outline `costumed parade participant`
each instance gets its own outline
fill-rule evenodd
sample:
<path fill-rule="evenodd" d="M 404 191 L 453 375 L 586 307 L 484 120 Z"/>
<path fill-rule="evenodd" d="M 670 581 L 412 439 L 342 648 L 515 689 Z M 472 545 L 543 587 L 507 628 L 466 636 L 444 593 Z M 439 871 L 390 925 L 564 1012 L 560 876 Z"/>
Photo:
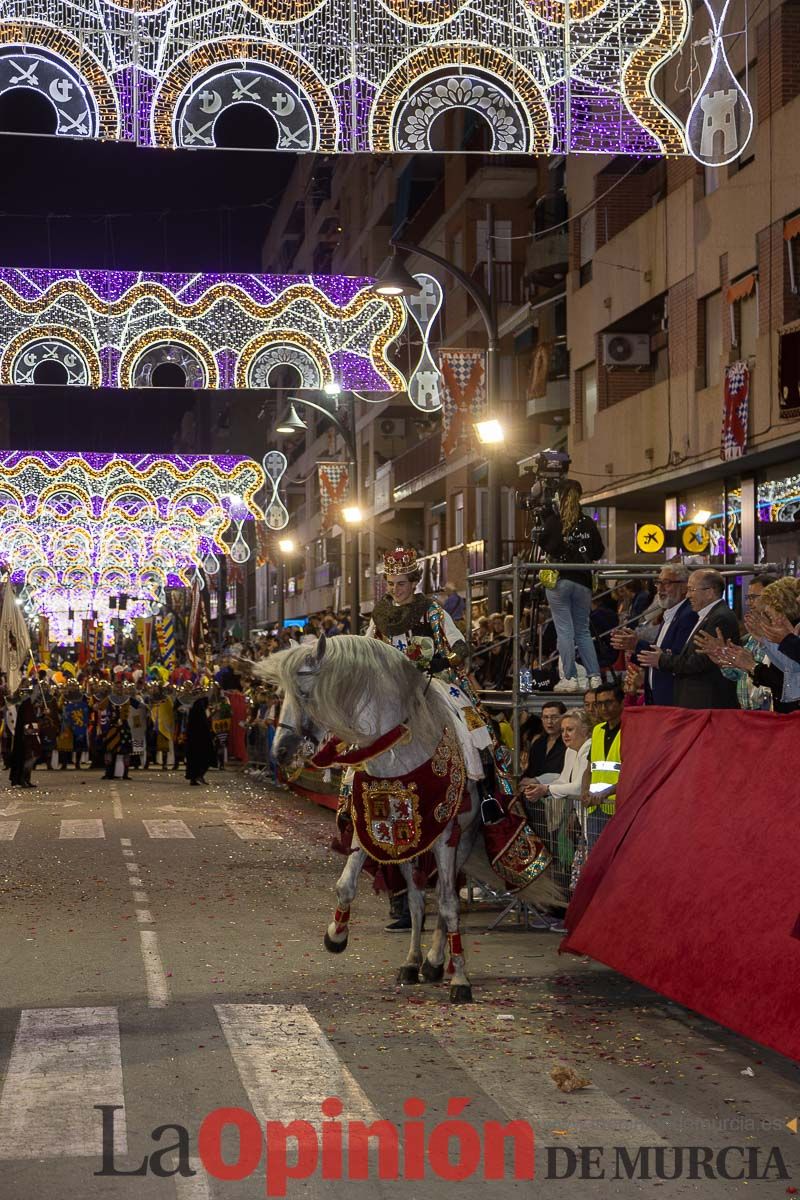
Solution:
<path fill-rule="evenodd" d="M 128 719 L 131 741 L 131 765 L 136 769 L 147 769 L 147 740 L 149 720 L 149 711 L 145 701 L 135 684 L 134 689 L 129 699 Z"/>
<path fill-rule="evenodd" d="M 75 753 L 75 770 L 80 770 L 81 759 L 88 751 L 89 705 L 85 695 L 76 681 L 72 681 L 67 685 L 62 713 L 61 729 L 57 743 L 61 769 L 65 771 Z"/>
<path fill-rule="evenodd" d="M 507 772 L 508 754 L 496 739 L 487 718 L 481 713 L 465 668 L 467 648 L 464 636 L 453 620 L 434 599 L 414 590 L 421 577 L 416 551 L 400 547 L 384 555 L 384 570 L 389 594 L 376 604 L 366 636 L 390 643 L 420 669 L 438 680 L 453 714 L 453 730 L 457 736 L 468 778 L 475 781 L 483 793 L 482 814 L 487 854 L 494 870 L 508 886 L 519 888 L 535 881 L 552 861 L 530 828 L 524 815 L 510 813 L 513 791 Z M 383 875 L 391 895 L 391 913 L 395 920 L 386 927 L 393 932 L 410 928 L 406 890 L 399 871 L 383 869 Z M 346 847 L 351 816 L 353 770 L 347 770 L 343 776 L 337 821 L 344 834 L 338 845 Z"/>
<path fill-rule="evenodd" d="M 41 748 L 38 723 L 38 713 L 28 684 L 23 681 L 16 694 L 16 708 L 14 732 L 9 761 L 9 780 L 12 787 L 33 788 L 37 786 L 31 780 L 31 772 Z"/>
<path fill-rule="evenodd" d="M 217 764 L 217 753 L 208 714 L 208 699 L 203 692 L 194 692 L 186 726 L 186 769 L 185 776 L 192 786 L 206 784 L 205 775 L 206 771 Z"/>
<path fill-rule="evenodd" d="M 118 680 L 113 683 L 109 696 L 110 708 L 109 724 L 105 742 L 105 769 L 104 779 L 115 779 L 118 762 L 122 767 L 122 779 L 128 779 L 132 742 L 129 721 L 130 706 L 128 701 L 124 684 Z"/>
<path fill-rule="evenodd" d="M 227 750 L 232 720 L 232 712 L 230 703 L 225 693 L 221 689 L 218 683 L 212 687 L 209 709 L 216 750 L 216 764 L 221 770 L 225 767 L 227 760 Z"/>

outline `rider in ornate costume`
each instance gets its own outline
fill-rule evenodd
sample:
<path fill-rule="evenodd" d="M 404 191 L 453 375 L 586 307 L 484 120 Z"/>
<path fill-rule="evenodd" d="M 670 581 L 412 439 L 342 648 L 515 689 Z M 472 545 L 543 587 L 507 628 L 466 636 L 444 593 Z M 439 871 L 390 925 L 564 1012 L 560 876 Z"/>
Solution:
<path fill-rule="evenodd" d="M 415 549 L 399 547 L 385 554 L 383 564 L 388 594 L 375 605 L 366 636 L 389 642 L 424 670 L 429 671 L 446 686 L 450 703 L 454 710 L 457 727 L 466 728 L 466 737 L 460 737 L 468 775 L 472 779 L 488 778 L 491 786 L 494 773 L 504 792 L 511 793 L 510 785 L 504 786 L 506 771 L 506 757 L 496 740 L 486 718 L 480 709 L 465 667 L 467 647 L 464 635 L 451 617 L 436 600 L 414 590 L 422 575 Z"/>

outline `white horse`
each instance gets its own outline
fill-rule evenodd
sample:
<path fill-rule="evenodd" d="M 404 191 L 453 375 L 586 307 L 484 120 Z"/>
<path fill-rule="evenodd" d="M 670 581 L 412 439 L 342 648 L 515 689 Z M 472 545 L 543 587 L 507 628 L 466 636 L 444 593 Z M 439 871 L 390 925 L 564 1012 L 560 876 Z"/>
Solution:
<path fill-rule="evenodd" d="M 408 727 L 411 737 L 366 762 L 366 771 L 370 777 L 390 778 L 408 774 L 431 760 L 447 726 L 461 738 L 441 683 L 431 681 L 397 650 L 376 639 L 342 634 L 330 639 L 321 636 L 316 647 L 286 650 L 251 665 L 253 675 L 277 685 L 285 694 L 272 751 L 278 763 L 285 766 L 302 756 L 308 757 L 329 733 L 350 746 L 366 747 L 402 723 Z M 472 999 L 459 932 L 459 901 L 456 885 L 459 870 L 471 852 L 480 827 L 480 795 L 475 781 L 464 779 L 469 798 L 464 811 L 455 814 L 431 846 L 437 868 L 438 919 L 431 948 L 423 961 L 421 935 L 426 897 L 414 879 L 413 861 L 398 864 L 407 884 L 412 927 L 409 953 L 398 975 L 402 983 L 435 982 L 443 978 L 446 946 L 449 942 L 451 971 L 450 1000 L 469 1003 Z M 356 893 L 358 878 L 368 856 L 354 836 L 347 862 L 337 884 L 337 911 L 325 934 L 325 947 L 337 954 L 347 948 L 350 907 Z"/>

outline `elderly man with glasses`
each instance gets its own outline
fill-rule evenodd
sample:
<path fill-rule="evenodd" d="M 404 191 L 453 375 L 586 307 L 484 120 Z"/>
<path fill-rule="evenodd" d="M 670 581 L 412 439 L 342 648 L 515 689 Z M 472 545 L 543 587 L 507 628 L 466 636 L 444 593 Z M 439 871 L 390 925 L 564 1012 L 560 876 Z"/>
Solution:
<path fill-rule="evenodd" d="M 656 582 L 658 603 L 661 609 L 660 623 L 640 627 L 635 631 L 628 628 L 616 629 L 611 636 L 611 643 L 617 649 L 635 655 L 654 646 L 666 653 L 679 654 L 697 625 L 697 615 L 686 595 L 689 576 L 688 569 L 681 563 L 664 563 Z M 674 705 L 674 676 L 669 672 L 652 666 L 645 671 L 644 704 L 667 706 Z"/>
<path fill-rule="evenodd" d="M 735 709 L 739 707 L 736 686 L 708 656 L 700 651 L 696 644 L 696 635 L 705 632 L 715 636 L 719 633 L 727 640 L 740 644 L 738 619 L 724 600 L 725 580 L 717 570 L 703 569 L 693 571 L 688 584 L 687 595 L 696 618 L 696 624 L 683 649 L 676 654 L 658 647 L 638 652 L 637 660 L 641 666 L 667 672 L 674 677 L 673 705 L 693 709 Z"/>

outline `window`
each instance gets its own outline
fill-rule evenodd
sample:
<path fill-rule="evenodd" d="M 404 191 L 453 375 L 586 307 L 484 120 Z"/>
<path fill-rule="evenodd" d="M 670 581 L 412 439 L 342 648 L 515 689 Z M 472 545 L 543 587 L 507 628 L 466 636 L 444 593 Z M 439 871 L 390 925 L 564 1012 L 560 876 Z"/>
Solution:
<path fill-rule="evenodd" d="M 463 492 L 455 493 L 454 500 L 454 545 L 461 545 L 464 541 L 464 496 Z"/>
<path fill-rule="evenodd" d="M 579 370 L 579 436 L 581 440 L 588 440 L 593 436 L 598 405 L 597 378 L 597 368 L 594 362 Z"/>
<path fill-rule="evenodd" d="M 756 341 L 758 333 L 758 320 L 756 294 L 754 290 L 751 294 L 737 303 L 738 311 L 736 323 L 739 333 L 739 355 L 742 361 L 756 356 Z"/>
<path fill-rule="evenodd" d="M 722 325 L 722 295 L 720 290 L 706 297 L 702 302 L 704 309 L 705 355 L 705 387 L 717 386 L 721 379 L 721 361 L 723 350 Z"/>
<path fill-rule="evenodd" d="M 437 520 L 430 528 L 430 549 L 432 554 L 437 554 L 440 550 L 440 522 Z"/>

